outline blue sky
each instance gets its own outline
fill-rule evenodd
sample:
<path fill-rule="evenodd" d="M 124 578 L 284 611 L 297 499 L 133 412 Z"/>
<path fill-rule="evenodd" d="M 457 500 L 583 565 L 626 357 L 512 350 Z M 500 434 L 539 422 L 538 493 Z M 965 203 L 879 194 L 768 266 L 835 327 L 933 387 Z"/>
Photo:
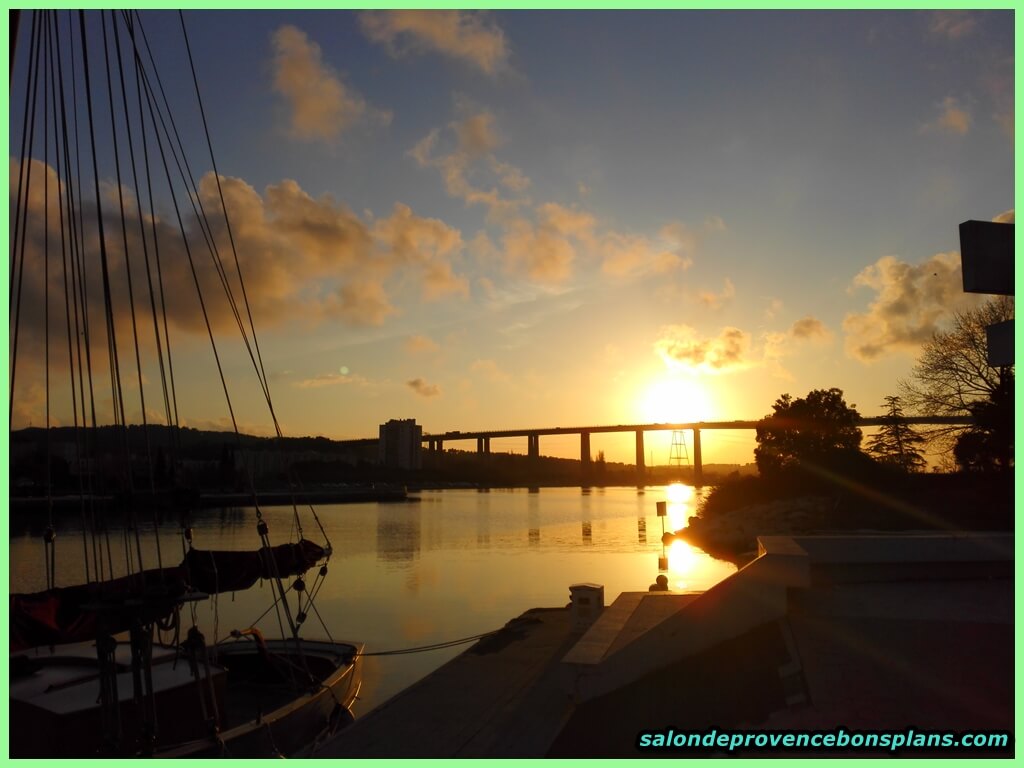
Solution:
<path fill-rule="evenodd" d="M 414 417 L 430 430 L 761 417 L 779 395 L 838 385 L 864 414 L 874 414 L 912 365 L 921 342 L 946 323 L 952 310 L 981 300 L 960 293 L 958 223 L 1013 215 L 1013 12 L 985 12 L 346 12 L 191 12 L 186 19 L 232 223 L 238 237 L 281 421 L 289 434 L 370 437 L 387 418 Z M 184 314 L 172 330 L 182 349 L 196 348 L 178 375 L 196 425 L 216 423 L 199 328 Z M 192 110 L 175 12 L 143 15 L 173 100 Z M 254 431 L 269 429 L 250 389 L 238 394 L 243 423 Z M 738 438 L 705 448 L 705 461 L 750 459 Z M 607 443 L 610 458 L 632 459 L 628 444 Z M 210 162 L 198 144 L 193 170 L 206 174 Z M 183 123 L 188 144 L 202 137 L 195 119 Z M 18 131 L 12 117 L 11 167 L 17 169 Z M 232 374 L 242 378 L 241 360 L 226 353 Z M 551 448 L 571 456 L 576 445 Z"/>

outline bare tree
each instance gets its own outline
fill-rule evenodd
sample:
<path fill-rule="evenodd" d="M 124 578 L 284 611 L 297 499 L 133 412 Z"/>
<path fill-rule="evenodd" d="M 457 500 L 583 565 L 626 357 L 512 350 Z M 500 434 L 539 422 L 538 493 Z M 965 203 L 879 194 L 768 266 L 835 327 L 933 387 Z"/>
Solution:
<path fill-rule="evenodd" d="M 998 297 L 977 308 L 954 313 L 952 328 L 945 332 L 936 332 L 925 345 L 909 379 L 898 382 L 901 398 L 911 412 L 921 415 L 954 416 L 970 416 L 978 403 L 992 399 L 1013 377 L 1013 366 L 995 367 L 988 365 L 986 326 L 1012 319 L 1014 314 L 1013 297 Z M 967 428 L 962 426 L 942 426 L 924 432 L 934 450 L 950 457 L 957 439 Z"/>

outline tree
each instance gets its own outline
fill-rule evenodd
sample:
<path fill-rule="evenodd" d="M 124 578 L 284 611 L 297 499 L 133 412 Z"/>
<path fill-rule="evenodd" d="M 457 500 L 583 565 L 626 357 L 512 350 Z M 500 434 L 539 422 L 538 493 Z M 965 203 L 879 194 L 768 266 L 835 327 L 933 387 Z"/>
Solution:
<path fill-rule="evenodd" d="M 925 443 L 925 439 L 906 424 L 900 397 L 888 395 L 885 399 L 886 416 L 878 433 L 870 439 L 866 447 L 867 452 L 873 455 L 881 463 L 896 467 L 906 472 L 921 471 L 926 467 L 926 462 L 918 447 Z"/>
<path fill-rule="evenodd" d="M 909 380 L 900 381 L 899 387 L 902 398 L 909 411 L 920 415 L 939 416 L 970 416 L 976 404 L 991 399 L 1001 387 L 1012 387 L 1013 367 L 993 367 L 988 364 L 986 326 L 1014 318 L 1014 303 L 1012 297 L 998 297 L 975 309 L 954 313 L 950 331 L 936 333 L 925 343 Z M 925 435 L 938 451 L 949 454 L 967 428 L 963 426 L 943 426 L 929 430 Z"/>
<path fill-rule="evenodd" d="M 1014 418 L 1014 383 L 1012 376 L 1004 378 L 994 393 L 989 398 L 970 404 L 970 411 L 976 422 L 958 437 L 953 448 L 953 454 L 960 469 L 970 472 L 982 472 L 1007 471 L 1013 468 Z"/>
<path fill-rule="evenodd" d="M 799 468 L 803 463 L 820 464 L 831 464 L 840 456 L 858 452 L 862 434 L 855 424 L 860 415 L 853 406 L 847 406 L 840 389 L 832 388 L 827 390 L 812 390 L 805 398 L 793 399 L 785 393 L 774 403 L 773 412 L 760 421 L 756 429 L 755 459 L 760 473 L 764 475 L 777 474 L 785 470 Z"/>

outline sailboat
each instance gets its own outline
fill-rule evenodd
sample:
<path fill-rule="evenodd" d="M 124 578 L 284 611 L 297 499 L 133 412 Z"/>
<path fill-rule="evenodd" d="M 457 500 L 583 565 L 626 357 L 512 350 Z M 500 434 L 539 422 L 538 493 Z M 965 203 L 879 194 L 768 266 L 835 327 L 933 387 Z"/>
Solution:
<path fill-rule="evenodd" d="M 165 408 L 160 434 L 174 436 L 181 423 L 174 381 L 165 275 L 171 258 L 186 258 L 194 276 L 201 250 L 211 259 L 259 383 L 277 436 L 281 437 L 222 193 L 219 211 L 205 210 L 189 165 L 142 17 L 135 11 L 34 11 L 29 24 L 12 11 L 12 84 L 18 31 L 28 48 L 22 120 L 11 118 L 12 136 L 20 128 L 21 155 L 12 163 L 10 417 L 13 429 L 18 373 L 45 389 L 47 522 L 42 538 L 47 589 L 10 596 L 10 756 L 15 757 L 205 756 L 264 757 L 308 754 L 348 721 L 359 690 L 362 643 L 333 640 L 314 602 L 327 574 L 332 547 L 313 507 L 309 507 L 324 543 L 306 539 L 295 503 L 295 541 L 274 544 L 251 477 L 246 477 L 255 511 L 253 549 L 246 551 L 204 549 L 194 540 L 189 501 L 196 493 L 154 469 L 144 372 L 159 382 Z M 58 392 L 70 398 L 62 418 L 75 426 L 75 457 L 82 545 L 74 567 L 84 569 L 84 583 L 67 585 L 58 564 L 50 431 Z M 266 638 L 257 623 L 206 637 L 194 606 L 259 584 L 270 584 L 281 636 Z M 180 242 L 172 246 L 152 188 L 163 181 L 165 206 L 192 207 L 201 233 L 180 226 Z M 123 438 L 119 454 L 99 454 L 101 380 L 108 376 L 110 417 Z M 134 372 L 147 444 L 141 458 L 129 443 L 125 401 Z M 210 287 L 196 277 L 195 287 L 236 437 L 240 435 L 208 313 Z M 176 71 L 194 86 L 201 124 L 206 122 L 184 16 L 179 15 L 186 62 Z M 178 516 L 181 559 L 161 539 L 168 515 Z M 116 512 L 96 502 L 111 480 L 118 482 Z M 325 637 L 309 640 L 304 634 L 315 616 Z M 221 181 L 208 143 L 217 188 Z M 125 203 L 125 189 L 134 189 L 134 202 Z"/>

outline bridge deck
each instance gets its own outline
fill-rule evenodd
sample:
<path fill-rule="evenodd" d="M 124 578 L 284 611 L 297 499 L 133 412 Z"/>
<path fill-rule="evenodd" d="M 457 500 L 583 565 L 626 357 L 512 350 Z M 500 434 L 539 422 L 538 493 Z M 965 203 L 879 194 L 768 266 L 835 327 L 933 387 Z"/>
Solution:
<path fill-rule="evenodd" d="M 500 430 L 454 431 L 422 435 L 422 441 L 435 440 L 454 440 L 513 437 L 529 437 L 537 435 L 549 435 L 642 432 L 686 430 L 711 430 L 736 429 L 743 430 L 756 429 L 760 420 L 736 420 L 728 421 L 673 423 L 663 423 L 561 427 L 547 427 Z M 969 417 L 914 416 L 901 419 L 902 423 L 914 425 L 970 425 L 974 421 Z M 856 423 L 858 427 L 869 427 L 880 426 L 890 421 L 887 416 L 859 418 Z"/>

